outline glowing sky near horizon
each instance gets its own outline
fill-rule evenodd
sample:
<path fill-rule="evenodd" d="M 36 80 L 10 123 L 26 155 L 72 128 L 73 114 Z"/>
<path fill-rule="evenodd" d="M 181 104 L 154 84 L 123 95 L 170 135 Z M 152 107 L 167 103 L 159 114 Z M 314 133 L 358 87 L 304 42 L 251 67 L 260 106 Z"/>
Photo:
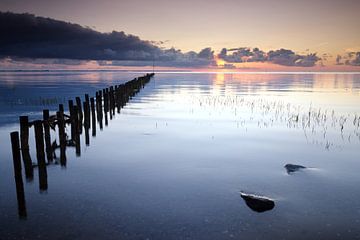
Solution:
<path fill-rule="evenodd" d="M 358 13 L 360 9 L 360 0 L 305 0 L 301 1 L 289 0 L 222 0 L 191 0 L 176 1 L 154 0 L 124 0 L 120 1 L 110 0 L 65 0 L 61 1 L 37 0 L 1 0 L 0 5 L 0 10 L 20 13 L 27 12 L 42 16 L 78 23 L 84 26 L 89 26 L 99 31 L 106 32 L 115 30 L 137 35 L 146 40 L 165 41 L 164 48 L 173 46 L 184 51 L 199 50 L 205 47 L 213 47 L 216 51 L 222 48 L 241 47 L 258 47 L 265 50 L 283 48 L 292 49 L 301 53 L 312 52 L 338 54 L 348 51 L 360 51 L 360 22 L 358 18 Z"/>

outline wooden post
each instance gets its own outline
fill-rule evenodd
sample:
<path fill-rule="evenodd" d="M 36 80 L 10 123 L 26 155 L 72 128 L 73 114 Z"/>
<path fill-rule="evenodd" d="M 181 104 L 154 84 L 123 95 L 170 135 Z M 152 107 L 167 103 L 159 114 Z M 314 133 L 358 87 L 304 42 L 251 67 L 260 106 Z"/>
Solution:
<path fill-rule="evenodd" d="M 104 95 L 104 108 L 105 122 L 105 126 L 109 125 L 108 124 L 108 118 L 107 113 L 109 110 L 109 104 L 108 95 L 109 97 L 108 93 L 108 89 L 106 87 Z"/>
<path fill-rule="evenodd" d="M 30 182 L 33 178 L 33 171 L 32 162 L 29 150 L 29 141 L 28 143 L 29 135 L 29 123 L 28 116 L 20 116 L 20 135 L 21 151 L 24 165 L 25 169 L 25 173 L 26 179 L 30 180 Z"/>
<path fill-rule="evenodd" d="M 98 95 L 99 99 L 98 98 L 96 99 L 97 103 L 97 113 L 99 125 L 100 130 L 104 129 L 103 128 L 103 121 L 102 123 L 103 115 L 102 98 L 102 91 L 99 91 Z"/>
<path fill-rule="evenodd" d="M 50 129 L 49 120 L 50 114 L 49 116 L 49 111 L 50 110 L 47 109 L 43 110 L 43 122 L 45 138 L 46 153 L 48 162 L 52 162 L 53 158 L 52 151 L 51 142 Z"/>
<path fill-rule="evenodd" d="M 115 97 L 114 88 L 112 85 L 110 88 L 110 108 L 113 116 L 115 113 Z"/>
<path fill-rule="evenodd" d="M 74 107 L 73 100 L 69 100 L 68 103 L 70 116 L 71 126 L 71 139 L 74 140 L 75 138 L 75 118 L 77 118 L 76 114 L 77 115 L 76 111 L 74 111 Z"/>
<path fill-rule="evenodd" d="M 86 117 L 87 121 L 87 125 L 90 129 L 90 104 L 89 95 L 87 94 L 85 94 L 85 96 L 86 110 L 84 107 L 84 114 Z"/>
<path fill-rule="evenodd" d="M 93 137 L 96 136 L 96 120 L 95 113 L 96 115 L 95 110 L 95 103 L 94 98 L 90 98 L 91 108 L 91 113 L 92 117 L 91 121 L 92 125 L 92 135 Z"/>
<path fill-rule="evenodd" d="M 17 132 L 11 132 L 10 136 L 11 138 L 12 152 L 13 158 L 14 174 L 16 186 L 16 190 L 18 207 L 18 214 L 20 218 L 26 218 L 27 215 L 26 206 L 25 196 L 23 183 L 21 171 L 21 156 L 20 152 L 19 133 Z"/>
<path fill-rule="evenodd" d="M 115 85 L 114 92 L 115 106 L 117 110 L 118 114 L 119 112 L 118 97 L 118 85 Z"/>
<path fill-rule="evenodd" d="M 104 99 L 104 111 L 105 113 L 108 112 L 108 91 L 106 88 L 103 95 Z"/>
<path fill-rule="evenodd" d="M 84 120 L 85 137 L 85 142 L 86 146 L 89 146 L 89 140 L 90 142 L 89 133 L 89 127 L 88 110 L 88 106 L 87 102 L 83 102 L 84 114 L 85 117 Z"/>
<path fill-rule="evenodd" d="M 79 123 L 81 127 L 79 129 L 81 134 L 82 130 L 82 126 L 83 116 L 82 108 L 81 99 L 78 97 L 76 97 L 77 108 L 79 117 Z"/>
<path fill-rule="evenodd" d="M 37 156 L 37 160 L 39 175 L 39 187 L 40 191 L 46 191 L 48 187 L 47 180 L 47 172 L 45 160 L 44 143 L 43 129 L 43 125 L 41 120 L 38 120 L 34 122 L 35 134 L 36 150 Z"/>
<path fill-rule="evenodd" d="M 76 125 L 75 132 L 75 139 L 74 137 L 76 152 L 76 156 L 78 156 L 78 158 L 81 154 L 80 136 L 79 126 L 78 121 L 79 123 L 79 117 L 77 113 L 75 116 L 75 127 Z M 77 106 L 74 106 L 74 112 L 77 112 L 78 111 Z"/>
<path fill-rule="evenodd" d="M 59 104 L 59 111 L 63 113 L 64 113 L 64 108 L 63 104 Z"/>
<path fill-rule="evenodd" d="M 115 90 L 116 94 L 116 101 L 117 113 L 120 113 L 121 107 L 121 92 L 120 85 L 117 85 L 116 88 L 116 92 Z"/>
<path fill-rule="evenodd" d="M 88 119 L 86 118 L 88 118 L 87 109 L 87 103 L 85 102 L 83 102 L 84 116 L 84 127 L 86 128 L 88 123 Z"/>
<path fill-rule="evenodd" d="M 113 117 L 112 110 L 112 95 L 111 97 L 112 93 L 112 87 L 110 87 L 107 92 L 108 104 L 108 110 L 110 118 L 110 121 Z"/>
<path fill-rule="evenodd" d="M 89 95 L 87 94 L 85 94 L 85 100 L 88 104 L 89 102 Z"/>
<path fill-rule="evenodd" d="M 57 121 L 59 137 L 60 147 L 60 162 L 61 166 L 66 166 L 66 137 L 65 130 L 64 117 L 62 112 L 58 111 L 57 114 Z"/>

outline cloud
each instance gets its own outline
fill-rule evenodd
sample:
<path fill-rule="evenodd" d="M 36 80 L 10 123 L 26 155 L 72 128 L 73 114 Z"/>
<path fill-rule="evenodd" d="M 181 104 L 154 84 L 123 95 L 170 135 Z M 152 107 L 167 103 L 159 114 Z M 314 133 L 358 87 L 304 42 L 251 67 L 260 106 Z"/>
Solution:
<path fill-rule="evenodd" d="M 257 48 L 252 49 L 248 48 L 235 48 L 229 49 L 223 48 L 218 56 L 220 58 L 228 62 L 236 63 L 249 62 L 261 62 L 266 60 L 265 53 Z"/>
<path fill-rule="evenodd" d="M 351 58 L 347 61 L 346 62 L 347 65 L 356 66 L 360 66 L 360 52 L 355 52 L 357 53 L 354 53 L 348 56 Z"/>
<path fill-rule="evenodd" d="M 62 58 L 84 60 L 117 60 L 121 59 L 126 60 L 146 60 L 151 59 L 153 55 L 161 52 L 160 48 L 148 41 L 141 40 L 139 37 L 125 34 L 124 32 L 101 33 L 91 29 L 79 25 L 42 17 L 37 17 L 31 14 L 0 13 L 0 32 L 2 37 L 0 39 L 0 52 L 2 56 L 10 56 L 30 58 Z"/>
<path fill-rule="evenodd" d="M 273 51 L 269 51 L 267 55 L 268 55 L 268 61 L 269 61 L 276 64 L 287 66 L 309 67 L 315 66 L 316 62 L 322 59 L 316 56 L 316 53 L 312 53 L 305 55 L 300 55 L 295 53 L 291 50 L 284 49 L 280 49 L 280 50 Z"/>
<path fill-rule="evenodd" d="M 343 65 L 356 66 L 360 66 L 360 50 L 359 52 L 355 52 L 351 51 L 353 52 L 348 52 L 344 55 L 337 55 L 336 60 L 336 65 Z"/>
<path fill-rule="evenodd" d="M 98 61 L 100 66 L 150 66 L 154 63 L 156 66 L 173 67 L 196 67 L 211 66 L 215 66 L 214 53 L 211 48 L 205 48 L 198 53 L 193 51 L 182 53 L 180 50 L 173 48 L 163 50 L 153 59 L 145 61 L 118 60 L 112 61 Z"/>
<path fill-rule="evenodd" d="M 228 62 L 234 63 L 253 62 L 269 62 L 280 65 L 287 66 L 312 67 L 321 59 L 314 54 L 316 53 L 312 53 L 304 55 L 297 54 L 291 50 L 283 49 L 276 50 L 272 50 L 266 53 L 258 48 L 237 48 L 229 49 L 223 48 L 218 55 L 218 57 Z M 232 54 L 228 54 L 229 51 Z"/>

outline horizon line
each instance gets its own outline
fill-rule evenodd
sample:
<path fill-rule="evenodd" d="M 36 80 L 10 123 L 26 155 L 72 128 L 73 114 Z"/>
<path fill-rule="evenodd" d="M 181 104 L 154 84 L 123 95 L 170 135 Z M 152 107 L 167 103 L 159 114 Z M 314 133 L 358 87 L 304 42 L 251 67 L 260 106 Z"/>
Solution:
<path fill-rule="evenodd" d="M 193 74 L 220 74 L 218 73 L 225 74 L 356 74 L 356 75 L 360 74 L 360 71 L 180 71 L 182 70 L 174 71 L 169 71 L 165 70 L 163 71 L 159 70 L 155 71 L 139 70 L 133 70 L 111 69 L 23 69 L 25 70 L 13 69 L 7 70 L 1 69 L 0 73 L 13 72 L 11 73 L 22 72 L 117 72 L 138 73 L 142 73 L 147 72 L 159 74 L 165 74 L 163 73 L 172 74 L 178 74 L 182 73 Z"/>

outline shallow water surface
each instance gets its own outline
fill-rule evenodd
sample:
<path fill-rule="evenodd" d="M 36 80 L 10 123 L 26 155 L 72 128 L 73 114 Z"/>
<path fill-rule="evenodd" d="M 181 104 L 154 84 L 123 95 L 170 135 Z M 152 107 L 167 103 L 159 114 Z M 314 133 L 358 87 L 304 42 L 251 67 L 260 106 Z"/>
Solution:
<path fill-rule="evenodd" d="M 67 100 L 89 93 L 93 97 L 96 91 L 111 85 L 123 83 L 143 74 L 119 72 L 45 72 L 0 73 L 0 239 L 241 239 L 360 239 L 360 174 L 360 74 L 286 74 L 158 73 L 101 131 L 96 123 L 96 137 L 90 137 L 90 145 L 85 145 L 85 135 L 81 134 L 81 156 L 77 156 L 73 147 L 66 148 L 66 167 L 57 162 L 47 165 L 47 191 L 39 190 L 38 167 L 34 167 L 33 181 L 24 181 L 26 208 L 26 217 L 19 218 L 9 133 L 19 129 L 18 116 L 27 114 L 31 120 L 42 118 L 42 109 L 47 108 L 53 114 L 60 102 L 67 107 Z M 268 207 L 262 203 L 245 201 L 240 193 L 265 199 L 274 203 Z M 33 128 L 30 128 L 30 150 L 32 161 L 36 164 L 36 157 Z M 287 171 L 285 164 L 302 165 L 294 171 Z M 57 132 L 52 132 L 52 139 L 57 141 Z M 59 149 L 54 153 L 59 156 Z"/>

